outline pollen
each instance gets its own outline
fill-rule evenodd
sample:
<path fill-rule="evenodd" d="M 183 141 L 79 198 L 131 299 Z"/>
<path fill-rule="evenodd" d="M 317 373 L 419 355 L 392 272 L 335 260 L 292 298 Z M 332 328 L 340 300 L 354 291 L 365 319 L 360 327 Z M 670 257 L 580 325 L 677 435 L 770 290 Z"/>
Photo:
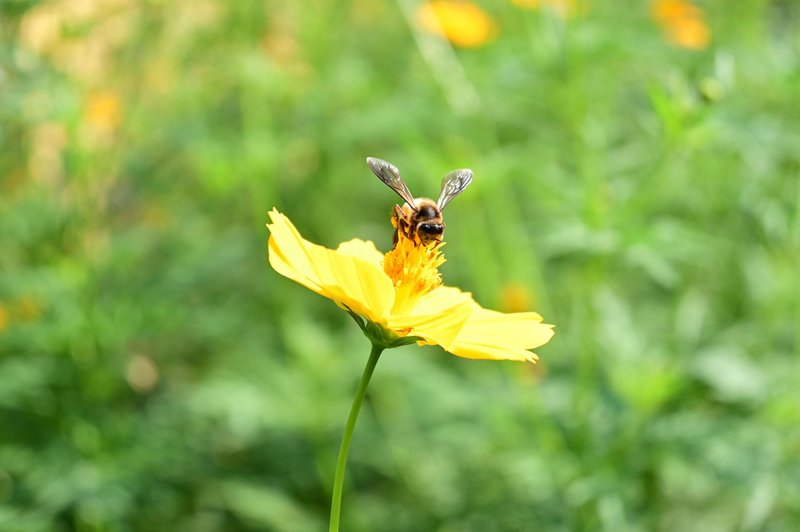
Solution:
<path fill-rule="evenodd" d="M 446 260 L 440 250 L 441 244 L 436 242 L 426 245 L 419 243 L 404 236 L 402 232 L 398 232 L 398 240 L 394 248 L 385 255 L 383 263 L 384 272 L 392 279 L 400 299 L 407 299 L 421 296 L 442 285 L 442 280 L 438 268 Z"/>

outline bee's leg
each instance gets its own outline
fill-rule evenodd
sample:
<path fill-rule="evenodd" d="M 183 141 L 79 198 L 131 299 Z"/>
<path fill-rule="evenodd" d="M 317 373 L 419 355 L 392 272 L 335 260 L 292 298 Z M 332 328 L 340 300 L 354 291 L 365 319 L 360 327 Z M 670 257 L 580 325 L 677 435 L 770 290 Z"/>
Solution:
<path fill-rule="evenodd" d="M 391 222 L 393 227 L 397 229 L 400 225 L 400 222 L 403 218 L 403 211 L 398 205 L 394 205 L 391 215 Z"/>
<path fill-rule="evenodd" d="M 395 229 L 393 233 L 393 244 L 392 249 L 396 248 L 399 238 L 399 233 L 402 229 L 403 214 L 402 210 L 399 206 L 395 205 L 392 210 L 391 217 L 391 224 Z"/>
<path fill-rule="evenodd" d="M 392 224 L 396 230 L 395 238 L 397 238 L 397 232 L 401 232 L 406 238 L 411 238 L 410 232 L 410 228 L 408 224 L 404 213 L 401 207 L 395 205 L 393 209 L 392 216 Z"/>

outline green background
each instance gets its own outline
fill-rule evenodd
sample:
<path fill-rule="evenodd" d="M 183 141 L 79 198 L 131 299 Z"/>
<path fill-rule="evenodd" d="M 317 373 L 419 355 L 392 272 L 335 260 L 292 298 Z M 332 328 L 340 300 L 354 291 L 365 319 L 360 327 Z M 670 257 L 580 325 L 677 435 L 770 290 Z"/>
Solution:
<path fill-rule="evenodd" d="M 355 236 L 390 247 L 389 211 L 397 198 L 368 171 L 363 159 L 376 155 L 399 166 L 415 195 L 435 196 L 443 173 L 462 166 L 474 169 L 475 183 L 447 208 L 445 283 L 473 292 L 480 304 L 500 310 L 538 310 L 558 331 L 536 364 L 461 360 L 434 347 L 411 346 L 386 352 L 377 367 L 351 448 L 342 524 L 347 531 L 798 530 L 800 526 L 800 13 L 794 1 L 710 0 L 701 4 L 712 35 L 708 48 L 690 51 L 670 44 L 644 2 L 597 2 L 566 20 L 547 10 L 525 10 L 501 1 L 481 4 L 499 25 L 495 40 L 473 49 L 455 50 L 414 26 L 412 1 L 45 1 L 2 1 L 0 9 L 0 529 L 10 531 L 325 530 L 338 440 L 370 344 L 337 306 L 280 276 L 267 266 L 266 212 L 274 207 L 288 215 L 308 239 L 332 247 Z"/>

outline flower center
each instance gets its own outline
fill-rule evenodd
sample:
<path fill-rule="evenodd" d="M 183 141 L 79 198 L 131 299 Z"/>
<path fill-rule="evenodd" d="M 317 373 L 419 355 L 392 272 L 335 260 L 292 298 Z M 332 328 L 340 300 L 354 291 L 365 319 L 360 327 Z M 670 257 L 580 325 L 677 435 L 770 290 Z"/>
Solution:
<path fill-rule="evenodd" d="M 401 302 L 408 302 L 421 296 L 440 286 L 442 282 L 438 267 L 446 260 L 440 250 L 440 244 L 435 242 L 423 245 L 407 238 L 399 230 L 398 240 L 394 248 L 385 255 L 383 265 L 385 273 L 393 280 L 397 293 L 397 300 Z"/>

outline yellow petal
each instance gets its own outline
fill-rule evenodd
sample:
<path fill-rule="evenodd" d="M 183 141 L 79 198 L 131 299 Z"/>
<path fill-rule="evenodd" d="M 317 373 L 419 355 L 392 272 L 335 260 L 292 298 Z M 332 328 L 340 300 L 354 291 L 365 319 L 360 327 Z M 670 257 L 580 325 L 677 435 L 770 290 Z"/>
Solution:
<path fill-rule="evenodd" d="M 271 234 L 269 245 L 269 260 L 274 269 L 279 273 L 294 280 L 315 291 L 319 292 L 321 288 L 323 275 L 315 266 L 311 256 L 316 246 L 304 240 L 285 216 L 274 210 L 269 214 L 274 224 L 266 224 Z M 331 275 L 327 271 L 327 276 Z"/>
<path fill-rule="evenodd" d="M 354 239 L 349 241 L 341 243 L 337 248 L 337 252 L 358 258 L 372 264 L 374 264 L 382 268 L 384 254 L 379 251 L 371 241 L 366 241 Z"/>
<path fill-rule="evenodd" d="M 293 280 L 378 324 L 384 324 L 394 301 L 394 288 L 391 280 L 383 271 L 380 265 L 363 259 L 361 254 L 355 256 L 351 253 L 356 247 L 363 252 L 368 248 L 359 244 L 345 245 L 345 252 L 335 251 L 306 241 L 286 217 L 274 209 L 270 214 L 273 223 L 268 225 L 271 235 L 269 243 L 269 261 L 273 268 L 279 273 Z"/>
<path fill-rule="evenodd" d="M 418 336 L 424 339 L 426 343 L 439 345 L 446 349 L 457 337 L 467 319 L 471 315 L 474 303 L 470 295 L 455 288 L 441 286 L 419 297 L 411 308 L 399 315 L 392 315 L 388 323 L 389 327 L 394 330 L 407 335 Z"/>
<path fill-rule="evenodd" d="M 542 319 L 539 314 L 532 312 L 506 314 L 481 308 L 476 303 L 472 312 L 455 340 L 446 350 L 461 357 L 479 359 L 534 361 L 539 357 L 527 350 L 546 344 L 554 334 L 553 326 L 541 323 Z"/>

